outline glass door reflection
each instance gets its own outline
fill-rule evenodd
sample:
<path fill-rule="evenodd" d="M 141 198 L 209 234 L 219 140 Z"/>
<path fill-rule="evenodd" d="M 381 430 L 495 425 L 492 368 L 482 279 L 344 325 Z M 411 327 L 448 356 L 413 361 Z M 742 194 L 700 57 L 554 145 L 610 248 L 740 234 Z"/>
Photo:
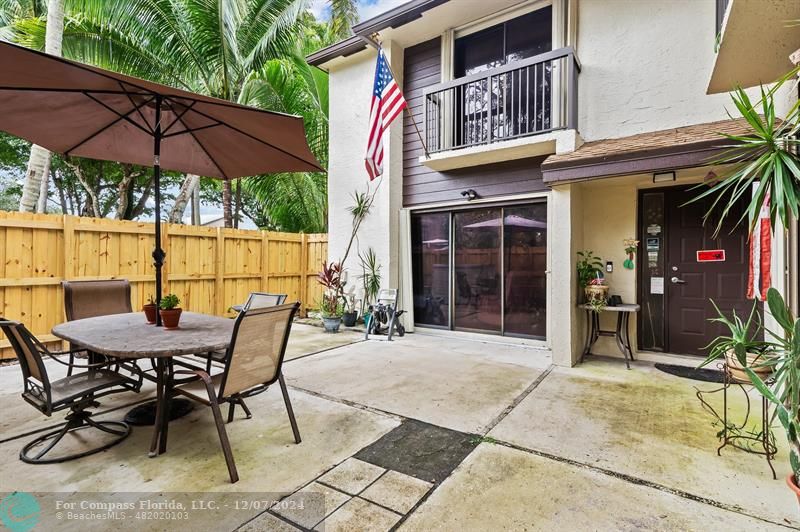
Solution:
<path fill-rule="evenodd" d="M 446 213 L 416 214 L 411 218 L 413 291 L 415 323 L 440 327 L 449 327 L 449 303 L 450 271 L 449 267 L 450 233 L 450 214 Z"/>
<path fill-rule="evenodd" d="M 455 212 L 453 216 L 455 245 L 454 250 L 454 328 L 498 332 L 502 331 L 501 300 L 501 266 L 502 208 L 487 208 L 467 211 Z"/>
<path fill-rule="evenodd" d="M 529 336 L 545 338 L 546 332 L 547 207 L 545 203 L 531 205 L 505 208 L 504 213 L 504 323 L 504 330 L 506 334 Z"/>

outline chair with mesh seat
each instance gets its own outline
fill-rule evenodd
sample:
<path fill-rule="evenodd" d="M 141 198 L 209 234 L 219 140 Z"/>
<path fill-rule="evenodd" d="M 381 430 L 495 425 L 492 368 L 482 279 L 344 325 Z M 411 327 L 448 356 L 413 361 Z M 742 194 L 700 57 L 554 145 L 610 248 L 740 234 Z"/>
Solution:
<path fill-rule="evenodd" d="M 87 318 L 116 314 L 128 313 L 132 312 L 131 295 L 131 289 L 129 281 L 124 279 L 110 279 L 106 280 L 74 281 L 62 281 L 64 293 L 65 313 L 67 322 Z M 89 352 L 91 363 L 97 363 L 103 358 Z M 72 364 L 74 354 L 70 354 L 70 361 Z M 68 375 L 72 373 L 68 370 Z"/>
<path fill-rule="evenodd" d="M 24 446 L 20 453 L 20 458 L 23 462 L 38 464 L 63 462 L 96 453 L 119 443 L 129 435 L 131 429 L 126 423 L 118 421 L 94 421 L 87 409 L 98 405 L 96 399 L 106 395 L 125 392 L 139 392 L 142 384 L 141 375 L 137 380 L 109 369 L 114 361 L 83 365 L 79 365 L 61 360 L 55 356 L 74 352 L 51 352 L 20 323 L 0 317 L 0 327 L 14 350 L 22 370 L 24 386 L 22 396 L 24 400 L 48 417 L 59 411 L 69 409 L 63 426 L 38 437 Z M 54 457 L 46 457 L 65 435 L 92 428 L 97 429 L 115 437 L 108 442 L 82 452 Z M 61 379 L 51 381 L 42 356 L 46 356 L 68 368 L 69 374 Z M 71 375 L 73 368 L 87 370 Z"/>
<path fill-rule="evenodd" d="M 203 370 L 178 370 L 176 374 L 192 375 L 196 378 L 175 387 L 174 392 L 211 407 L 232 483 L 238 482 L 238 475 L 220 409 L 220 403 L 241 404 L 241 400 L 264 391 L 275 382 L 279 383 L 293 433 L 295 443 L 300 443 L 301 439 L 282 371 L 282 367 L 293 319 L 300 306 L 300 302 L 291 304 L 262 308 L 252 308 L 241 312 L 236 319 L 230 344 L 226 353 L 224 372 L 211 376 Z"/>
<path fill-rule="evenodd" d="M 260 292 L 251 292 L 246 302 L 241 305 L 235 305 L 230 308 L 238 313 L 244 310 L 263 308 L 267 308 L 284 304 L 287 298 L 287 294 L 272 294 Z M 206 372 L 211 374 L 211 366 L 213 362 L 224 363 L 226 354 L 226 351 L 216 351 L 209 353 L 199 353 L 195 355 L 206 359 Z M 235 405 L 232 404 L 229 411 L 228 422 L 232 421 Z M 241 404 L 249 420 L 252 415 L 242 400 Z"/>
<path fill-rule="evenodd" d="M 231 307 L 234 311 L 239 312 L 253 308 L 265 308 L 284 304 L 287 298 L 287 294 L 274 294 L 259 292 L 251 292 L 246 302 L 241 305 L 235 305 Z"/>

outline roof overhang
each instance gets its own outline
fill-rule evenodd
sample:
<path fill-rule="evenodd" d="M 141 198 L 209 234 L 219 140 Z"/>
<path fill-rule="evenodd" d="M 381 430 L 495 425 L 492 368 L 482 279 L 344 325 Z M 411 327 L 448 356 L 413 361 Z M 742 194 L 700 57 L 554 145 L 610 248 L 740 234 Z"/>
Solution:
<path fill-rule="evenodd" d="M 333 59 L 340 57 L 346 57 L 364 50 L 367 46 L 366 41 L 357 35 L 348 38 L 333 45 L 322 49 L 308 56 L 307 61 L 310 65 L 317 66 L 323 65 Z"/>
<path fill-rule="evenodd" d="M 790 71 L 794 66 L 789 56 L 800 48 L 800 0 L 731 0 L 727 8 L 720 39 L 719 47 L 712 75 L 707 90 L 708 94 L 727 92 L 739 86 L 746 88 L 774 82 Z"/>
<path fill-rule="evenodd" d="M 712 165 L 733 142 L 720 134 L 742 135 L 747 133 L 746 124 L 740 119 L 716 122 L 641 134 L 620 138 L 588 142 L 572 153 L 551 156 L 542 163 L 543 182 L 551 186 L 573 182 L 649 173 Z"/>
<path fill-rule="evenodd" d="M 308 63 L 315 66 L 320 66 L 337 57 L 345 57 L 356 53 L 364 49 L 372 35 L 388 28 L 397 28 L 421 17 L 423 13 L 445 3 L 450 0 L 412 0 L 395 8 L 353 26 L 353 36 L 316 52 L 307 57 Z"/>

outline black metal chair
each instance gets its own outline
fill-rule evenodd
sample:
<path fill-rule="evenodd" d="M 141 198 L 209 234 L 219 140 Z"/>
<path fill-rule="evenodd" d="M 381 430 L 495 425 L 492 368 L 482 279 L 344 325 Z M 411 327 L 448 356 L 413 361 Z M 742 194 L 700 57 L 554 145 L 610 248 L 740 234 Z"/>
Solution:
<path fill-rule="evenodd" d="M 25 462 L 36 464 L 63 462 L 99 452 L 119 443 L 129 435 L 130 429 L 127 424 L 119 421 L 94 421 L 86 408 L 97 406 L 96 399 L 109 394 L 125 392 L 138 392 L 142 384 L 141 376 L 136 380 L 109 369 L 109 365 L 116 365 L 117 361 L 106 361 L 94 364 L 78 365 L 60 360 L 56 355 L 67 354 L 73 355 L 75 351 L 51 352 L 20 323 L 0 317 L 0 327 L 12 346 L 19 361 L 24 380 L 23 399 L 47 416 L 62 410 L 69 409 L 64 426 L 44 434 L 25 445 L 20 452 L 20 459 Z M 88 428 L 94 428 L 115 436 L 110 442 L 83 452 L 51 458 L 45 457 L 64 436 Z M 74 368 L 88 369 L 51 382 L 43 360 L 43 354 L 67 367 L 70 372 Z"/>
<path fill-rule="evenodd" d="M 232 483 L 238 482 L 238 475 L 219 406 L 220 403 L 228 402 L 232 409 L 235 404 L 242 404 L 242 399 L 262 392 L 277 381 L 280 386 L 295 440 L 299 444 L 301 439 L 282 372 L 282 367 L 293 319 L 300 306 L 299 302 L 291 304 L 242 311 L 237 318 L 225 361 L 225 368 L 222 373 L 211 376 L 203 370 L 178 370 L 175 374 L 193 375 L 197 378 L 175 387 L 174 393 L 183 395 L 211 407 Z"/>

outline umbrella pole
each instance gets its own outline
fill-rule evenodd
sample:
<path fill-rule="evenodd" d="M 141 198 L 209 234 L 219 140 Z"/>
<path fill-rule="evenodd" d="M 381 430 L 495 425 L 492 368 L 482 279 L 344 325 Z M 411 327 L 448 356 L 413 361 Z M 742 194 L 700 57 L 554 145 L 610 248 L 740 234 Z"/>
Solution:
<path fill-rule="evenodd" d="M 160 302 L 162 294 L 162 267 L 164 262 L 165 254 L 161 246 L 161 199 L 160 180 L 161 176 L 160 159 L 160 147 L 162 138 L 161 117 L 161 96 L 157 95 L 155 101 L 156 105 L 155 112 L 154 145 L 154 163 L 153 167 L 154 177 L 155 205 L 155 248 L 152 255 L 154 260 L 155 272 L 155 295 L 157 308 L 160 308 Z M 160 312 L 156 312 L 156 326 L 162 326 Z"/>

